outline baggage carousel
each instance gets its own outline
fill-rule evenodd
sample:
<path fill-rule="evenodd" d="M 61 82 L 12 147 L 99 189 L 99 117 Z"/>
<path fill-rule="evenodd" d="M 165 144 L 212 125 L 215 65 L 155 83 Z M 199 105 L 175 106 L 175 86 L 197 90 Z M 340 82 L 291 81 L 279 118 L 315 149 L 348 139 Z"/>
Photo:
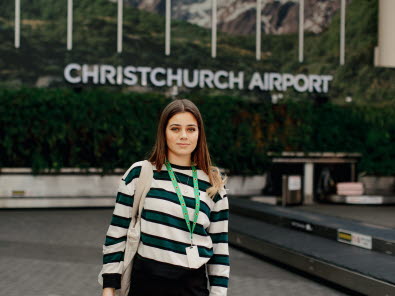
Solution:
<path fill-rule="evenodd" d="M 326 202 L 327 201 L 333 203 L 355 204 L 395 204 L 395 196 L 370 195 L 349 195 L 351 196 L 343 195 L 329 195 L 325 197 Z"/>
<path fill-rule="evenodd" d="M 285 208 L 234 197 L 230 197 L 229 241 L 231 245 L 253 253 L 260 256 L 264 256 L 330 282 L 365 295 L 395 295 L 395 229 L 381 226 L 368 225 L 364 223 L 317 213 L 309 213 L 290 208 Z"/>

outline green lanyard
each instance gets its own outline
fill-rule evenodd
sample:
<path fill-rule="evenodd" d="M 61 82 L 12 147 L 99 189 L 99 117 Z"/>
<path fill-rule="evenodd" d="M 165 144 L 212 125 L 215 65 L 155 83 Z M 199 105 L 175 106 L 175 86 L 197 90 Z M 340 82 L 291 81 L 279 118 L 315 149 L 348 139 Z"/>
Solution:
<path fill-rule="evenodd" d="M 198 186 L 198 180 L 197 171 L 195 167 L 191 165 L 193 175 L 194 193 L 196 202 L 194 218 L 193 225 L 192 229 L 191 229 L 189 216 L 188 213 L 183 196 L 181 193 L 178 183 L 176 180 L 175 176 L 170 163 L 166 160 L 165 159 L 165 164 L 167 168 L 170 177 L 179 199 L 182 209 L 184 217 L 185 220 L 190 233 L 191 241 L 191 246 L 193 243 L 192 238 L 198 217 L 200 208 L 200 194 Z"/>

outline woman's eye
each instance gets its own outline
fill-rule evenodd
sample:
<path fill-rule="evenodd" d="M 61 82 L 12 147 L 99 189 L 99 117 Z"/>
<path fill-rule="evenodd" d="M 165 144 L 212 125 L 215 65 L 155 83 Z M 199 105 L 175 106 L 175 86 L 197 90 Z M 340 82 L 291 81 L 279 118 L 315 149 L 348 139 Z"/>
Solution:
<path fill-rule="evenodd" d="M 187 130 L 190 131 L 192 132 L 196 130 L 194 128 L 190 128 L 190 129 Z M 178 128 L 172 128 L 171 130 L 173 131 L 178 130 L 180 129 Z"/>

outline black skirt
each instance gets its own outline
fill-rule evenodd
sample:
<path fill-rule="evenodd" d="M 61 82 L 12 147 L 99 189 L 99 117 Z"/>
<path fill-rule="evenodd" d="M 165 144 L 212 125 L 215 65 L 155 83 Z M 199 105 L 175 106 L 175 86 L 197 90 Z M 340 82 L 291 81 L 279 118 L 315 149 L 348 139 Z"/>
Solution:
<path fill-rule="evenodd" d="M 204 265 L 197 269 L 190 269 L 176 266 L 144 258 L 137 254 L 136 255 L 133 261 L 133 265 L 131 277 L 131 284 L 128 296 L 153 296 L 157 295 L 164 296 L 208 296 L 209 292 L 207 285 L 206 265 Z"/>

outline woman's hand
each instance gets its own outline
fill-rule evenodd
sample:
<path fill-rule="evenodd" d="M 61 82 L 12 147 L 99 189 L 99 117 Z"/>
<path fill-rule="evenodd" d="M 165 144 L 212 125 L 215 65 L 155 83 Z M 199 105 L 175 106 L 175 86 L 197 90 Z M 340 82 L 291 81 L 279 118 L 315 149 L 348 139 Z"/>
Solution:
<path fill-rule="evenodd" d="M 115 296 L 115 288 L 105 288 L 104 287 L 102 296 Z"/>

